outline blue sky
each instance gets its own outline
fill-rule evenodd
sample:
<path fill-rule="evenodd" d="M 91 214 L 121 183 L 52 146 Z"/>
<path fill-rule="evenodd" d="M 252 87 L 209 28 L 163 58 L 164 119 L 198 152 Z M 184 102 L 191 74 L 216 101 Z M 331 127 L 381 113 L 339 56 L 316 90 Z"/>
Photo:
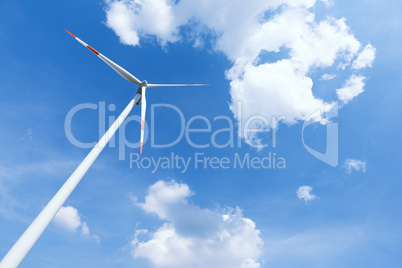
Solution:
<path fill-rule="evenodd" d="M 152 0 L 136 6 L 129 2 L 82 1 L 33 3 L 4 1 L 0 3 L 0 51 L 3 67 L 0 73 L 0 136 L 0 252 L 3 256 L 88 153 L 89 149 L 75 147 L 66 137 L 64 124 L 67 113 L 78 104 L 115 104 L 115 111 L 106 110 L 106 116 L 118 116 L 134 95 L 138 88 L 124 79 L 63 31 L 68 30 L 142 80 L 154 83 L 209 83 L 209 88 L 158 88 L 147 91 L 148 107 L 146 121 L 151 125 L 151 104 L 171 104 L 180 109 L 187 122 L 195 116 L 205 116 L 212 124 L 212 132 L 191 134 L 192 141 L 199 144 L 210 143 L 213 132 L 229 126 L 227 121 L 213 119 L 218 116 L 227 116 L 236 126 L 234 136 L 237 144 L 237 116 L 234 102 L 242 101 L 245 116 L 288 116 L 279 125 L 276 148 L 271 145 L 272 132 L 254 136 L 254 141 L 269 142 L 270 147 L 259 150 L 248 145 L 242 135 L 241 145 L 233 148 L 193 148 L 185 138 L 170 148 L 152 148 L 149 140 L 144 146 L 143 158 L 169 157 L 171 153 L 194 160 L 195 154 L 234 160 L 235 155 L 262 158 L 274 153 L 286 160 L 286 169 L 222 168 L 195 169 L 193 161 L 186 173 L 177 168 L 159 170 L 130 168 L 130 153 L 139 153 L 139 148 L 126 148 L 125 160 L 119 160 L 119 131 L 116 140 L 116 147 L 105 149 L 67 201 L 62 213 L 47 229 L 20 267 L 375 267 L 400 267 L 401 236 L 400 181 L 400 130 L 401 100 L 400 3 L 396 1 L 319 1 L 307 0 L 295 5 L 293 1 L 259 1 L 246 5 L 241 1 L 204 1 L 203 5 L 185 1 Z M 339 117 L 332 120 L 339 125 L 339 166 L 332 167 L 309 154 L 303 145 L 301 137 L 303 122 L 315 110 L 339 100 Z M 76 138 L 84 142 L 95 142 L 99 136 L 99 111 L 85 109 L 75 115 L 71 127 Z M 180 132 L 179 114 L 168 108 L 158 108 L 153 123 L 157 142 L 171 142 Z M 324 152 L 326 125 L 317 122 L 305 130 L 305 141 L 311 147 Z M 131 121 L 125 128 L 125 137 L 132 142 L 139 141 L 140 125 Z M 362 57 L 361 68 L 354 67 L 365 48 L 371 48 L 376 58 Z M 346 83 L 353 77 L 364 77 L 364 88 L 353 82 Z M 206 124 L 199 120 L 193 123 L 192 128 L 204 128 Z M 227 133 L 217 137 L 219 142 L 226 143 Z M 140 115 L 140 106 L 135 106 L 131 115 Z M 324 74 L 335 76 L 330 80 L 321 79 Z"/>

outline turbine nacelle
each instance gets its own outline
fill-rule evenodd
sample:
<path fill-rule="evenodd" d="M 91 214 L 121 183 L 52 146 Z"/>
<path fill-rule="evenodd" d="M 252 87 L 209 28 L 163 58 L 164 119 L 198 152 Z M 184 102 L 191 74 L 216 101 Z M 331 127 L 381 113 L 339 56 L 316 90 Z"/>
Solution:
<path fill-rule="evenodd" d="M 141 101 L 143 94 L 145 97 L 145 91 L 148 86 L 148 84 L 146 80 L 145 80 L 143 81 L 139 84 L 139 86 L 137 92 L 140 96 L 137 102 L 136 101 L 136 105 L 138 105 L 142 102 Z"/>

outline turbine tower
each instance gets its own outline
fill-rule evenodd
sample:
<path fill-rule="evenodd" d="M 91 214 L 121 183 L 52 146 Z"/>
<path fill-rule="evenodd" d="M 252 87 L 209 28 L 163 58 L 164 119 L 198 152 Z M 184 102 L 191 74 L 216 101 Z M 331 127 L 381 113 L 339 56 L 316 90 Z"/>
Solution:
<path fill-rule="evenodd" d="M 207 84 L 149 84 L 144 80 L 142 82 L 130 73 L 106 57 L 77 37 L 66 30 L 66 31 L 79 42 L 90 50 L 112 68 L 125 79 L 139 86 L 135 96 L 112 125 L 86 157 L 58 191 L 36 218 L 7 253 L 0 263 L 0 268 L 11 268 L 18 267 L 62 206 L 91 166 L 131 111 L 136 103 L 138 106 L 141 102 L 141 147 L 140 151 L 142 154 L 146 106 L 146 100 L 145 93 L 148 88 L 159 87 L 184 86 L 207 86 Z"/>

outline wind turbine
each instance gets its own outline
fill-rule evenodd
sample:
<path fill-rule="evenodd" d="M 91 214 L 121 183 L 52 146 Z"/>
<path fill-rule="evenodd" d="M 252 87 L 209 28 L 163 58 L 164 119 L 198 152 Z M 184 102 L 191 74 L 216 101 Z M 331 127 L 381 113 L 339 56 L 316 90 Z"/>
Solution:
<path fill-rule="evenodd" d="M 0 263 L 0 268 L 13 268 L 18 267 L 62 206 L 88 170 L 128 115 L 135 104 L 139 105 L 141 102 L 141 147 L 140 151 L 142 154 L 146 106 L 146 100 L 145 93 L 148 88 L 159 87 L 186 86 L 207 86 L 207 84 L 148 84 L 147 81 L 141 81 L 124 69 L 94 49 L 76 36 L 66 30 L 66 31 L 79 42 L 90 50 L 106 63 L 125 79 L 139 86 L 135 96 L 112 125 L 95 146 L 54 196 L 26 230 L 4 257 Z"/>
<path fill-rule="evenodd" d="M 141 143 L 140 154 L 142 154 L 143 143 L 144 135 L 144 130 L 146 107 L 146 91 L 148 88 L 161 87 L 170 87 L 193 86 L 208 86 L 208 84 L 148 84 L 146 80 L 142 81 L 142 82 L 137 78 L 123 68 L 106 57 L 77 37 L 68 31 L 64 30 L 68 33 L 79 42 L 86 47 L 91 51 L 112 68 L 125 79 L 135 84 L 139 85 L 137 92 L 139 98 L 135 105 L 139 105 L 141 101 Z"/>

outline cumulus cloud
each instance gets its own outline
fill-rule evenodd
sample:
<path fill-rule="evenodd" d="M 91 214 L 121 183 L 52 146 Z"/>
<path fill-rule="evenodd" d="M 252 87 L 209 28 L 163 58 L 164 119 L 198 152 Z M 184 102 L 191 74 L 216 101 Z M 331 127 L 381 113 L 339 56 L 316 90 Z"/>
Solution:
<path fill-rule="evenodd" d="M 86 237 L 90 237 L 90 231 L 87 222 L 81 220 L 81 218 L 77 209 L 71 206 L 64 206 L 66 207 L 61 207 L 57 214 L 56 215 L 53 220 L 53 223 L 59 227 L 69 232 L 76 232 L 81 226 L 81 234 Z M 93 235 L 92 237 L 99 243 L 100 238 L 97 236 Z"/>
<path fill-rule="evenodd" d="M 315 199 L 316 199 L 317 196 L 316 195 L 312 193 L 313 187 L 309 186 L 301 186 L 297 191 L 297 196 L 299 199 L 303 199 L 306 203 Z"/>
<path fill-rule="evenodd" d="M 368 67 L 372 67 L 372 64 L 375 58 L 376 50 L 371 44 L 368 44 L 359 55 L 355 61 L 353 63 L 352 68 L 356 69 L 360 69 Z"/>
<path fill-rule="evenodd" d="M 81 225 L 81 219 L 78 213 L 77 209 L 71 206 L 61 207 L 60 209 L 53 220 L 54 223 L 58 226 L 70 232 L 75 232 Z"/>
<path fill-rule="evenodd" d="M 353 170 L 358 171 L 366 172 L 366 161 L 364 161 L 356 159 L 346 159 L 343 166 L 346 170 L 346 171 L 349 175 Z"/>
<path fill-rule="evenodd" d="M 192 193 L 189 188 L 188 185 L 184 184 L 174 183 L 176 182 L 167 183 L 163 181 L 158 181 L 150 187 L 148 194 L 145 198 L 145 203 L 137 203 L 142 209 L 148 213 L 154 213 L 160 218 L 166 220 L 173 211 L 168 210 L 174 205 L 182 204 L 187 205 L 187 197 L 191 197 Z"/>
<path fill-rule="evenodd" d="M 147 37 L 151 35 L 156 36 L 161 43 L 173 42 L 178 40 L 176 32 L 176 27 L 178 26 L 174 20 L 174 15 L 172 12 L 172 6 L 170 5 L 170 1 L 162 0 L 153 0 L 141 1 L 134 0 L 130 1 L 107 1 L 108 5 L 107 18 L 107 26 L 113 29 L 120 38 L 121 42 L 128 45 L 139 45 L 139 36 Z"/>
<path fill-rule="evenodd" d="M 345 104 L 349 102 L 364 91 L 365 81 L 366 78 L 363 76 L 352 75 L 346 82 L 346 83 L 343 88 L 338 89 L 336 90 L 339 100 L 340 100 Z"/>
<path fill-rule="evenodd" d="M 155 38 L 162 46 L 183 39 L 189 40 L 198 46 L 213 35 L 214 39 L 213 48 L 217 51 L 223 52 L 234 65 L 225 74 L 230 83 L 231 102 L 230 109 L 238 120 L 241 128 L 249 118 L 258 115 L 271 120 L 273 116 L 288 124 L 292 124 L 305 119 L 315 111 L 331 104 L 313 95 L 313 81 L 309 76 L 312 72 L 323 71 L 330 67 L 341 66 L 343 69 L 350 65 L 359 52 L 361 45 L 351 32 L 345 18 L 337 19 L 330 17 L 318 22 L 312 8 L 317 0 L 255 0 L 246 4 L 241 0 L 223 0 L 219 1 L 209 0 L 200 1 L 196 4 L 189 0 L 174 1 L 170 0 L 126 0 L 122 1 L 108 0 L 106 9 L 107 17 L 106 24 L 119 36 L 122 43 L 132 45 L 138 45 L 140 41 Z M 353 66 L 369 65 L 367 60 L 374 48 L 368 44 L 355 62 Z M 358 95 L 356 88 L 340 89 L 341 100 L 349 101 Z M 286 54 L 282 59 L 272 62 L 267 54 L 279 53 Z M 263 129 L 263 124 L 257 121 L 250 127 Z M 247 137 L 239 130 L 240 137 L 258 139 L 254 137 Z M 188 33 L 186 26 L 191 26 L 191 34 Z M 328 5 L 332 1 L 322 0 Z M 322 76 L 328 79 L 334 77 Z M 240 102 L 242 109 L 238 109 Z"/>
<path fill-rule="evenodd" d="M 262 252 L 263 241 L 260 236 L 260 232 L 252 220 L 243 216 L 242 212 L 239 208 L 220 210 L 203 209 L 189 203 L 188 198 L 194 194 L 186 184 L 178 183 L 174 181 L 169 182 L 159 181 L 150 187 L 149 191 L 143 203 L 135 203 L 147 212 L 156 215 L 166 222 L 154 232 L 144 229 L 137 230 L 132 241 L 133 253 L 134 258 L 146 258 L 156 267 L 218 267 L 227 268 L 240 267 L 245 268 L 260 267 L 260 259 Z M 146 240 L 141 240 L 141 236 L 147 236 Z"/>

